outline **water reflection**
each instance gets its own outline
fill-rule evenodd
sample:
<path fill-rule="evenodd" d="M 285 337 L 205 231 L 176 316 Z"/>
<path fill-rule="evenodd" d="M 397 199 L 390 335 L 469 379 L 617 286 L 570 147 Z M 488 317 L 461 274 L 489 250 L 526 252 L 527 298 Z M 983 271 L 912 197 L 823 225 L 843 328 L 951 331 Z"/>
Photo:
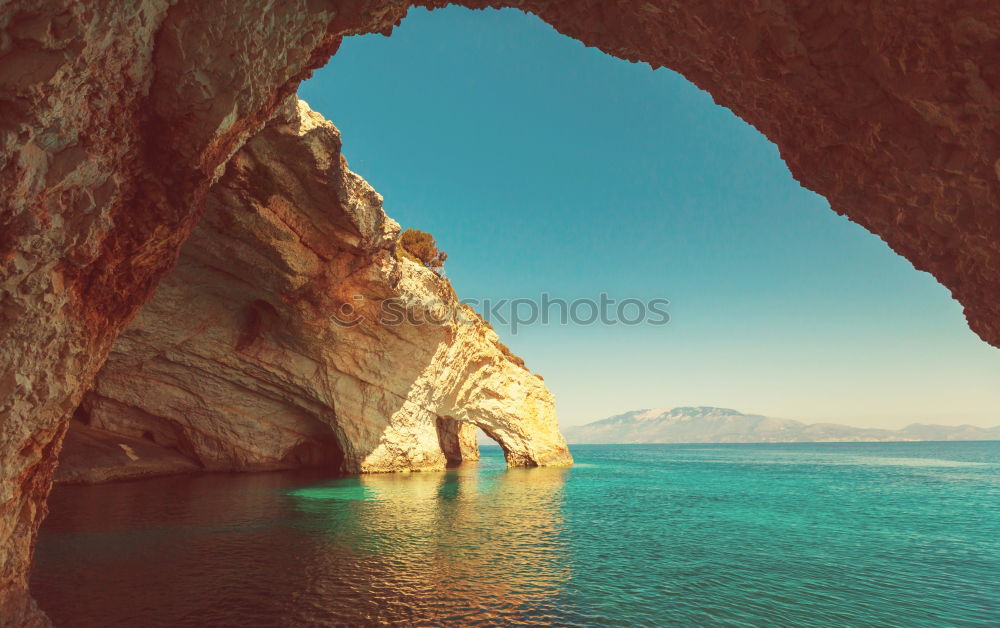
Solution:
<path fill-rule="evenodd" d="M 340 479 L 288 492 L 297 510 L 307 513 L 317 539 L 323 539 L 307 568 L 308 598 L 329 599 L 329 591 L 346 586 L 370 603 L 365 618 L 370 621 L 442 621 L 448 619 L 474 622 L 542 620 L 547 604 L 570 577 L 562 535 L 562 491 L 565 469 L 540 469 L 485 472 L 462 468 L 446 473 L 368 476 Z M 346 617 L 359 602 L 336 600 L 341 610 L 329 615 L 329 609 L 297 608 L 296 620 L 306 624 L 322 620 L 323 616 Z M 348 552 L 359 582 L 344 583 L 342 566 Z"/>
<path fill-rule="evenodd" d="M 555 601 L 570 574 L 563 524 L 563 486 L 566 469 L 503 469 L 501 460 L 440 473 L 331 478 L 305 473 L 284 473 L 173 478 L 93 487 L 60 487 L 51 496 L 52 515 L 42 530 L 33 582 L 36 596 L 59 626 L 96 626 L 309 625 L 339 623 L 544 623 L 555 618 Z"/>

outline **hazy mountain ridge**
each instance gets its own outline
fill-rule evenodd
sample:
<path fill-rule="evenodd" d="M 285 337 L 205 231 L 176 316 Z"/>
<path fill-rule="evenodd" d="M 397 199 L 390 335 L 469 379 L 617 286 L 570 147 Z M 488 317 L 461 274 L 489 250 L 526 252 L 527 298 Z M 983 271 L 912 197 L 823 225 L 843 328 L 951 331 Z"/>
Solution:
<path fill-rule="evenodd" d="M 1000 440 L 1000 426 L 985 428 L 970 425 L 952 426 L 913 424 L 898 430 L 855 427 L 831 423 L 807 424 L 799 421 L 744 413 L 731 409 L 702 406 L 635 410 L 584 425 L 563 429 L 569 444 L 707 443 L 792 442 L 867 442 L 945 440 Z"/>

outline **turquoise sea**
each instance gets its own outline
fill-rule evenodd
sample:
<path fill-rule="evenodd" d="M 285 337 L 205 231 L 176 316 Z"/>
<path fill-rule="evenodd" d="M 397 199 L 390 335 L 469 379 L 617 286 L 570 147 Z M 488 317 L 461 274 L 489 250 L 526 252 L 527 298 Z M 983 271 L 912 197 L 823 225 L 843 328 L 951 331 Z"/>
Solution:
<path fill-rule="evenodd" d="M 577 446 L 575 468 L 506 470 L 499 449 L 485 448 L 481 464 L 442 473 L 336 478 L 313 472 L 201 475 L 86 487 L 57 487 L 40 537 L 32 585 L 40 604 L 60 627 L 414 625 L 707 626 L 1000 626 L 1000 442 Z"/>

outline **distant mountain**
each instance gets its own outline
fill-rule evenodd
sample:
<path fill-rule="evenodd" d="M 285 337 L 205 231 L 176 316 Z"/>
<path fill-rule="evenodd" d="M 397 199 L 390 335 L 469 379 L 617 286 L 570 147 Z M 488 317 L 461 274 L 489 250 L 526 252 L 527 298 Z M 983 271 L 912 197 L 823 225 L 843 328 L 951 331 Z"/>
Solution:
<path fill-rule="evenodd" d="M 567 428 L 563 430 L 569 444 L 708 443 L 792 442 L 831 442 L 860 441 L 864 442 L 942 440 L 1000 440 L 1000 427 L 984 428 L 969 425 L 953 426 L 914 424 L 899 430 L 859 428 L 829 423 L 808 424 L 797 421 L 743 413 L 730 409 L 711 407 L 677 407 L 672 409 L 647 409 L 628 412 L 581 426 Z"/>

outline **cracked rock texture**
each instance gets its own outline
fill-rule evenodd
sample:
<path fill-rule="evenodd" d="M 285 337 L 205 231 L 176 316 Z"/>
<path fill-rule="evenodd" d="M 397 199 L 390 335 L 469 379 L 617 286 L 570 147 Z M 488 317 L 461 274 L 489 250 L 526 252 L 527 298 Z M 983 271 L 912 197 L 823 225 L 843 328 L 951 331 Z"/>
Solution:
<path fill-rule="evenodd" d="M 66 424 L 117 337 L 177 258 L 178 250 L 206 206 L 209 190 L 235 152 L 267 122 L 305 76 L 336 50 L 342 35 L 388 31 L 407 9 L 403 0 L 217 0 L 0 0 L 0 467 L 0 622 L 15 626 L 44 622 L 24 591 L 35 531 L 41 519 Z M 970 325 L 985 341 L 1000 346 L 1000 99 L 1000 5 L 990 0 L 866 3 L 775 0 L 682 2 L 678 0 L 509 1 L 495 4 L 531 10 L 563 33 L 619 57 L 678 70 L 775 142 L 796 179 L 829 199 L 833 208 L 882 237 L 892 248 L 939 279 L 963 305 Z M 373 460 L 393 460 L 394 454 L 375 445 Z M 365 460 L 360 451 L 344 451 L 344 460 Z"/>
<path fill-rule="evenodd" d="M 620 58 L 678 71 L 775 142 L 794 177 L 805 187 L 826 197 L 834 210 L 873 232 L 918 269 L 932 273 L 963 306 L 970 328 L 988 343 L 1000 347 L 1000 62 L 1000 4 L 992 0 L 871 2 L 760 0 L 733 2 L 729 0 L 580 0 L 568 3 L 543 0 L 466 0 L 460 4 L 472 7 L 514 7 L 533 12 L 563 33 Z M 448 2 L 428 1 L 426 6 L 444 6 Z"/>
<path fill-rule="evenodd" d="M 126 0 L 0 0 L 0 383 L 0 624 L 25 625 L 45 622 L 26 593 L 26 576 L 66 423 L 118 335 L 172 265 L 180 247 L 202 211 L 206 193 L 232 153 L 257 132 L 304 77 L 336 50 L 343 34 L 387 31 L 406 9 L 398 2 Z"/>
<path fill-rule="evenodd" d="M 444 469 L 446 465 L 479 458 L 474 427 L 480 427 L 501 445 L 511 466 L 570 464 L 571 458 L 557 426 L 553 397 L 539 379 L 506 353 L 492 329 L 470 310 L 460 305 L 449 283 L 434 272 L 394 254 L 400 227 L 382 211 L 382 199 L 365 181 L 347 169 L 337 129 L 300 101 L 291 99 L 276 118 L 231 159 L 227 172 L 209 193 L 207 211 L 181 251 L 178 263 L 114 346 L 70 429 L 72 435 L 81 426 L 148 441 L 177 452 L 208 470 L 256 470 L 327 464 L 351 473 Z M 145 461 L 123 459 L 123 473 Z"/>

